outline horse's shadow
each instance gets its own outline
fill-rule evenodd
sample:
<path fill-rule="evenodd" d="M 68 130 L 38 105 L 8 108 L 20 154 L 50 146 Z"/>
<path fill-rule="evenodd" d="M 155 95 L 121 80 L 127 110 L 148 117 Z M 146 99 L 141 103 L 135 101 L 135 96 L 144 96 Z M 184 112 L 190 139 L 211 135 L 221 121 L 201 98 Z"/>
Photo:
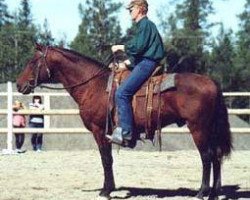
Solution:
<path fill-rule="evenodd" d="M 128 187 L 121 187 L 116 189 L 117 192 L 126 191 L 127 193 L 124 197 L 124 194 L 122 197 L 119 195 L 112 196 L 112 198 L 117 199 L 132 199 L 139 196 L 143 197 L 143 196 L 147 197 L 149 196 L 153 196 L 157 198 L 173 197 L 178 196 L 194 196 L 198 193 L 196 192 L 198 191 L 185 188 L 179 188 L 175 190 L 165 189 L 146 188 Z"/>
<path fill-rule="evenodd" d="M 112 196 L 112 199 L 126 199 L 135 198 L 139 196 L 145 196 L 145 197 L 149 196 L 153 196 L 157 198 L 174 197 L 195 197 L 198 191 L 196 190 L 189 189 L 185 188 L 180 188 L 171 190 L 169 189 L 162 189 L 148 188 L 128 187 L 118 187 Z M 221 197 L 222 195 L 221 200 L 227 200 L 232 199 L 237 200 L 235 199 L 243 198 L 250 199 L 250 188 L 242 189 L 237 185 L 228 185 L 222 187 L 220 192 L 219 194 Z M 119 192 L 126 192 L 126 195 L 121 195 L 116 193 Z"/>
<path fill-rule="evenodd" d="M 117 191 L 124 191 L 124 190 L 128 191 L 127 195 L 124 197 L 114 196 L 114 198 L 119 199 L 127 199 L 139 196 L 154 196 L 158 198 L 173 197 L 179 196 L 180 197 L 194 197 L 198 192 L 199 191 L 185 188 L 180 188 L 171 190 L 167 189 L 161 189 L 145 188 L 125 187 L 121 187 L 116 190 Z M 236 199 L 243 198 L 250 199 L 250 187 L 249 189 L 243 190 L 238 186 L 240 185 L 230 185 L 226 186 L 223 186 L 220 191 L 219 195 L 222 196 L 222 200 Z"/>

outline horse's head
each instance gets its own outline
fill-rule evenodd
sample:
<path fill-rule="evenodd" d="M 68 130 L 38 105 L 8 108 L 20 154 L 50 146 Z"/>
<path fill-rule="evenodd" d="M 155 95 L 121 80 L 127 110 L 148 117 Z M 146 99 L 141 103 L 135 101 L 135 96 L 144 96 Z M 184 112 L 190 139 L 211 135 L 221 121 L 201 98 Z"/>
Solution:
<path fill-rule="evenodd" d="M 37 44 L 36 45 L 36 50 L 33 57 L 28 63 L 22 73 L 21 73 L 17 79 L 17 86 L 18 92 L 20 92 L 24 94 L 28 94 L 34 91 L 34 88 L 38 86 L 39 84 L 49 82 L 49 81 L 51 77 L 51 71 L 50 67 L 48 63 L 48 52 L 50 47 L 44 46 Z"/>

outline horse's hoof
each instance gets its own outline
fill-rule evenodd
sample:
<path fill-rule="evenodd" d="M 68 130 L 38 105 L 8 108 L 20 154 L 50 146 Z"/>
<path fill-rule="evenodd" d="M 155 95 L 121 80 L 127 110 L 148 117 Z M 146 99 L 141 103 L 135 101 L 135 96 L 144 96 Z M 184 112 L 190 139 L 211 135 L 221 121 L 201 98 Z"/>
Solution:
<path fill-rule="evenodd" d="M 106 189 L 102 189 L 100 193 L 99 192 L 99 196 L 98 199 L 103 200 L 107 200 L 111 199 L 110 194 L 111 192 L 115 190 L 115 188 L 113 188 L 108 190 Z"/>
<path fill-rule="evenodd" d="M 208 200 L 219 200 L 218 193 L 213 191 L 213 189 L 209 195 Z"/>
<path fill-rule="evenodd" d="M 204 198 L 202 197 L 193 197 L 189 199 L 193 200 L 204 200 Z"/>
<path fill-rule="evenodd" d="M 111 199 L 110 195 L 109 197 L 100 196 L 96 198 L 98 199 L 96 200 L 110 200 Z"/>
<path fill-rule="evenodd" d="M 194 197 L 192 198 L 195 200 L 204 200 L 203 195 L 199 194 L 198 194 Z"/>
<path fill-rule="evenodd" d="M 219 200 L 219 197 L 217 195 L 216 197 L 212 196 L 207 199 L 209 200 Z"/>

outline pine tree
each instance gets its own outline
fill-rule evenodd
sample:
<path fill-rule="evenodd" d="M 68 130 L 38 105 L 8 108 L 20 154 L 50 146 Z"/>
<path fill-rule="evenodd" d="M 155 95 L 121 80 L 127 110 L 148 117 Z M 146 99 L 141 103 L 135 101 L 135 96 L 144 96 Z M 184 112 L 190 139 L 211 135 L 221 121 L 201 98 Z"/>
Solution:
<path fill-rule="evenodd" d="M 0 39 L 1 37 L 0 44 L 1 47 L 0 52 L 0 56 L 1 76 L 1 82 L 5 82 L 9 80 L 14 80 L 13 78 L 13 74 L 17 68 L 17 62 L 18 64 L 17 57 L 17 49 L 15 48 L 17 44 L 16 40 L 15 39 L 15 34 L 17 30 L 14 24 L 10 24 L 8 25 L 4 25 L 1 30 L 0 33 Z"/>
<path fill-rule="evenodd" d="M 105 60 L 107 56 L 110 52 L 110 44 L 116 43 L 120 40 L 121 34 L 121 28 L 118 21 L 117 16 L 114 14 L 121 8 L 121 3 L 114 3 L 110 0 L 102 1 L 104 0 L 87 0 L 85 5 L 79 4 L 79 11 L 81 15 L 82 21 L 79 27 L 78 33 L 76 37 L 73 41 L 70 46 L 77 51 L 82 53 L 96 58 L 101 60 Z"/>
<path fill-rule="evenodd" d="M 232 29 L 225 33 L 224 27 L 222 26 L 219 33 L 217 38 L 217 42 L 214 42 L 211 55 L 210 68 L 210 75 L 216 79 L 221 85 L 223 91 L 231 91 L 235 90 L 235 87 L 234 76 L 236 73 L 234 66 L 235 49 L 232 40 Z"/>
<path fill-rule="evenodd" d="M 250 85 L 250 49 L 250 0 L 246 0 L 245 6 L 244 7 L 244 11 L 239 15 L 240 23 L 240 29 L 237 34 L 238 38 L 237 43 L 237 55 L 235 61 L 235 66 L 237 69 L 239 75 L 238 80 L 239 90 L 245 91 L 249 91 Z"/>
<path fill-rule="evenodd" d="M 13 53 L 13 49 L 10 45 L 9 36 L 13 35 L 12 34 L 13 26 L 13 18 L 8 11 L 8 8 L 4 1 L 5 0 L 0 0 L 0 82 L 4 82 L 8 80 L 9 74 L 9 67 L 10 65 L 13 61 L 12 57 Z"/>
<path fill-rule="evenodd" d="M 43 29 L 41 30 L 39 30 L 38 37 L 38 42 L 44 45 L 53 45 L 55 40 L 52 35 L 51 30 L 50 32 L 49 27 L 48 20 L 46 19 L 44 20 Z"/>
<path fill-rule="evenodd" d="M 176 8 L 175 14 L 171 14 L 167 21 L 167 23 L 163 21 L 163 25 L 169 29 L 166 42 L 167 48 L 167 52 L 170 50 L 172 54 L 179 58 L 184 56 L 189 58 L 190 66 L 196 66 L 195 71 L 199 73 L 206 73 L 205 57 L 204 56 L 206 41 L 205 38 L 209 35 L 208 28 L 213 25 L 207 22 L 207 17 L 214 12 L 211 0 L 184 0 L 180 3 L 177 3 Z"/>
<path fill-rule="evenodd" d="M 5 0 L 0 0 L 0 29 L 3 28 L 1 27 L 7 23 L 10 23 L 12 19 L 12 16 L 9 14 L 7 6 L 5 2 Z"/>
<path fill-rule="evenodd" d="M 3 40 L 0 41 L 1 48 L 0 53 L 1 75 L 1 82 L 11 81 L 15 81 L 18 74 L 22 71 L 23 67 L 26 63 L 33 53 L 33 49 L 36 38 L 37 31 L 35 26 L 32 21 L 32 18 L 30 10 L 29 0 L 22 0 L 20 6 L 18 13 L 13 13 L 13 20 L 9 23 L 5 24 L 2 28 L 0 32 L 0 36 Z"/>
<path fill-rule="evenodd" d="M 22 66 L 24 66 L 27 61 L 31 56 L 33 54 L 33 50 L 34 44 L 37 39 L 37 29 L 33 22 L 30 6 L 30 1 L 28 0 L 22 0 L 21 3 L 19 11 L 17 17 L 17 23 L 18 31 L 17 33 L 18 47 L 17 47 L 19 51 L 18 54 L 18 64 Z"/>

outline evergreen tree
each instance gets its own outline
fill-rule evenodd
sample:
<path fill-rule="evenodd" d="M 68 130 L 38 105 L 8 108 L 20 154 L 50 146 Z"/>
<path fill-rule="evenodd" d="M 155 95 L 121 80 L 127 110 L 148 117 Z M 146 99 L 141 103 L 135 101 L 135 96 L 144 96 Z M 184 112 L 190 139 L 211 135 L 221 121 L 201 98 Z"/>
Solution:
<path fill-rule="evenodd" d="M 34 42 L 36 39 L 37 30 L 32 21 L 32 17 L 30 11 L 30 6 L 28 0 L 22 0 L 20 6 L 18 13 L 13 14 L 13 20 L 9 23 L 5 24 L 2 28 L 0 32 L 0 36 L 1 40 L 0 43 L 1 47 L 0 54 L 1 78 L 1 82 L 11 81 L 15 81 L 18 74 L 22 71 L 23 67 L 26 63 L 33 53 Z"/>
<path fill-rule="evenodd" d="M 47 18 L 46 20 L 45 18 L 43 26 L 43 30 L 39 30 L 38 37 L 38 42 L 44 45 L 53 45 L 55 40 L 52 35 L 51 31 L 49 30 L 49 26 Z"/>
<path fill-rule="evenodd" d="M 9 14 L 7 6 L 4 1 L 5 0 L 0 0 L 0 82 L 4 82 L 8 79 L 7 78 L 9 75 L 7 66 L 9 66 L 12 62 L 13 48 L 9 45 L 9 41 L 8 37 L 13 34 L 11 34 L 13 29 L 12 19 L 14 18 Z"/>
<path fill-rule="evenodd" d="M 210 68 L 210 75 L 211 75 L 221 84 L 223 91 L 230 91 L 235 90 L 235 86 L 234 76 L 236 73 L 236 71 L 234 67 L 234 63 L 235 51 L 232 41 L 232 30 L 225 32 L 223 25 L 220 30 L 220 32 L 217 38 L 218 43 L 214 42 L 212 51 L 211 55 Z"/>
<path fill-rule="evenodd" d="M 79 27 L 78 33 L 76 37 L 73 41 L 70 46 L 77 51 L 89 56 L 91 56 L 101 60 L 105 60 L 107 56 L 110 52 L 110 44 L 116 43 L 120 40 L 121 34 L 121 28 L 118 21 L 117 17 L 115 14 L 120 8 L 122 4 L 120 3 L 114 3 L 110 0 L 102 1 L 104 0 L 87 0 L 85 5 L 79 4 L 79 11 L 81 15 L 82 21 Z"/>
<path fill-rule="evenodd" d="M 18 50 L 18 65 L 20 66 L 24 66 L 33 53 L 33 50 L 34 44 L 37 39 L 37 29 L 33 22 L 30 6 L 30 4 L 29 0 L 22 0 L 21 3 L 19 11 L 17 17 L 17 28 L 18 26 L 17 39 L 16 37 L 18 44 L 17 46 Z"/>
<path fill-rule="evenodd" d="M 22 0 L 21 2 L 21 6 L 19 10 L 18 21 L 18 23 L 20 27 L 21 28 L 25 29 L 25 28 L 29 27 L 30 23 L 31 25 L 32 19 L 31 11 L 30 7 L 29 0 Z"/>
<path fill-rule="evenodd" d="M 235 61 L 235 66 L 237 70 L 238 74 L 237 84 L 238 86 L 238 90 L 245 91 L 249 91 L 250 85 L 250 49 L 250 0 L 246 0 L 245 6 L 244 7 L 244 11 L 239 15 L 240 23 L 240 29 L 237 34 L 238 38 L 237 43 L 237 55 Z"/>
<path fill-rule="evenodd" d="M 1 27 L 7 23 L 10 23 L 12 18 L 13 17 L 9 14 L 6 3 L 5 4 L 5 0 L 0 0 L 0 29 L 3 28 Z"/>
<path fill-rule="evenodd" d="M 9 25 L 3 25 L 0 31 L 0 83 L 5 82 L 12 79 L 11 78 L 11 77 L 14 70 L 13 68 L 15 60 L 15 48 L 12 48 L 15 46 L 14 41 L 14 35 L 13 35 L 16 30 L 14 25 L 7 24 Z"/>
<path fill-rule="evenodd" d="M 207 17 L 214 12 L 211 0 L 184 0 L 180 2 L 182 3 L 177 3 L 176 8 L 175 14 L 171 14 L 167 21 L 162 23 L 166 28 L 166 24 L 168 24 L 169 31 L 166 42 L 167 48 L 167 52 L 171 49 L 172 55 L 175 50 L 175 56 L 180 58 L 184 56 L 189 58 L 190 66 L 196 66 L 196 72 L 201 73 L 206 73 L 206 58 L 203 54 L 205 45 L 207 44 L 205 38 L 209 35 L 208 28 L 213 25 L 207 22 Z"/>

